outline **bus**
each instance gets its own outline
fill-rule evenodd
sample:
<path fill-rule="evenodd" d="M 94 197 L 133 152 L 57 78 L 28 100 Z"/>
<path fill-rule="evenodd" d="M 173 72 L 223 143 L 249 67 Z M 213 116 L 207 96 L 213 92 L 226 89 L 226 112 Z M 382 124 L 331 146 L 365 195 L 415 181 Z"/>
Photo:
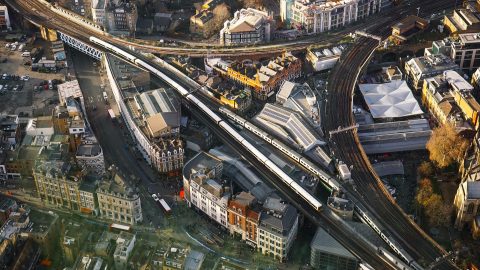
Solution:
<path fill-rule="evenodd" d="M 123 225 L 115 223 L 111 223 L 109 227 L 109 230 L 113 232 L 117 232 L 124 231 L 129 232 L 131 231 L 131 227 L 127 225 Z"/>
<path fill-rule="evenodd" d="M 116 117 L 115 118 L 115 114 L 112 109 L 108 109 L 108 112 L 110 117 L 112 121 L 114 121 Z"/>
<path fill-rule="evenodd" d="M 171 209 L 164 199 L 160 199 L 158 202 L 165 212 L 167 214 L 171 213 Z"/>

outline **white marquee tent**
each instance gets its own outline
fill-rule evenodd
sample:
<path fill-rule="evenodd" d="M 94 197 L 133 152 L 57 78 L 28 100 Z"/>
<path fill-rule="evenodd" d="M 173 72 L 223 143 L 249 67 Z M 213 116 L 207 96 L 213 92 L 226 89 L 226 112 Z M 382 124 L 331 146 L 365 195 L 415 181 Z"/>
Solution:
<path fill-rule="evenodd" d="M 375 118 L 396 118 L 417 115 L 423 114 L 424 113 L 420 107 L 411 90 L 405 81 L 401 80 L 396 80 L 388 83 L 380 84 L 360 84 L 359 87 L 364 97 L 366 103 L 374 119 Z"/>

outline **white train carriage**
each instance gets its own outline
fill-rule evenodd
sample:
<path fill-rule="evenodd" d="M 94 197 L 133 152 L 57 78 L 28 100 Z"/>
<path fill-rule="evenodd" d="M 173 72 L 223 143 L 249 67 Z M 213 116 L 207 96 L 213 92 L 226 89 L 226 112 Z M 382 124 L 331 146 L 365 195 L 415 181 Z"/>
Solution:
<path fill-rule="evenodd" d="M 242 145 L 248 149 L 257 159 L 264 163 L 267 161 L 269 161 L 270 160 L 255 147 L 249 142 L 247 140 L 243 140 L 242 143 Z M 276 168 L 271 168 L 269 169 L 273 170 Z"/>
<path fill-rule="evenodd" d="M 130 61 L 133 62 L 137 59 L 136 57 L 124 51 L 119 48 L 101 40 L 95 37 L 92 36 L 88 39 L 92 42 L 110 50 L 120 55 L 121 55 Z"/>
<path fill-rule="evenodd" d="M 322 204 L 314 197 L 296 182 L 292 181 L 290 185 L 293 190 L 303 198 L 306 199 L 309 204 L 314 207 L 317 211 L 321 210 Z"/>
<path fill-rule="evenodd" d="M 264 163 L 269 168 L 286 184 L 290 186 L 291 183 L 295 181 L 290 177 L 282 170 L 270 160 L 267 159 Z"/>
<path fill-rule="evenodd" d="M 252 123 L 245 121 L 244 126 L 246 129 L 252 132 L 266 141 L 270 143 L 271 143 L 272 140 L 270 136 L 267 132 L 265 132 L 254 125 Z"/>
<path fill-rule="evenodd" d="M 273 139 L 271 142 L 272 145 L 284 153 L 288 156 L 295 160 L 295 161 L 300 162 L 300 160 L 302 156 L 294 151 L 290 148 L 278 140 L 277 139 Z"/>
<path fill-rule="evenodd" d="M 224 114 L 229 118 L 233 120 L 237 123 L 243 126 L 245 125 L 246 120 L 243 118 L 237 115 L 230 110 L 224 107 L 220 107 L 219 111 Z"/>

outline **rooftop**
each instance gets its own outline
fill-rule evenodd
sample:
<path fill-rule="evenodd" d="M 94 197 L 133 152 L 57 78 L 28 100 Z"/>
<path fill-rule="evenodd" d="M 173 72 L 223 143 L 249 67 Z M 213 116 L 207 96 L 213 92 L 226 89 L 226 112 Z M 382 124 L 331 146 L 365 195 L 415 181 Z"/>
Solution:
<path fill-rule="evenodd" d="M 265 201 L 263 205 L 264 210 L 260 215 L 260 222 L 263 227 L 268 229 L 272 232 L 278 234 L 282 236 L 288 235 L 288 234 L 297 220 L 297 212 L 295 208 L 278 198 L 268 197 Z"/>
<path fill-rule="evenodd" d="M 97 156 L 102 153 L 102 149 L 100 145 L 98 144 L 82 144 L 78 146 L 77 153 L 76 152 L 77 157 L 93 157 Z"/>
<path fill-rule="evenodd" d="M 371 113 L 374 118 L 396 118 L 416 115 L 420 115 L 424 113 L 420 107 L 411 90 L 405 81 L 401 80 L 396 80 L 382 84 L 360 84 L 359 87 L 363 95 L 365 101 Z"/>
<path fill-rule="evenodd" d="M 356 260 L 356 257 L 352 254 L 322 228 L 319 227 L 316 232 L 314 237 L 310 245 L 312 249 L 342 257 Z"/>

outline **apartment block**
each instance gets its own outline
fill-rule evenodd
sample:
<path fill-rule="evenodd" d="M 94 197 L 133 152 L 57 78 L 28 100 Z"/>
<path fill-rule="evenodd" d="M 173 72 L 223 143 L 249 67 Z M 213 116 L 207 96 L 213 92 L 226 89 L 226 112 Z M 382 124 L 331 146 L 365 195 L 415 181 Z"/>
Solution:
<path fill-rule="evenodd" d="M 136 5 L 129 2 L 119 1 L 118 0 L 116 4 L 112 1 L 106 4 L 105 13 L 105 22 L 107 30 L 110 32 L 126 34 L 133 34 L 135 31 L 136 24 L 138 16 Z"/>
<path fill-rule="evenodd" d="M 238 194 L 233 196 L 228 205 L 228 226 L 231 234 L 235 233 L 241 235 L 242 239 L 248 244 L 256 247 L 258 243 L 258 237 L 257 233 L 260 215 L 260 212 L 257 208 L 257 201 L 255 197 L 249 193 L 245 192 L 241 192 Z"/>
<path fill-rule="evenodd" d="M 430 111 L 440 123 L 445 123 L 449 122 L 454 124 L 459 131 L 463 129 L 478 129 L 479 123 L 478 117 L 480 106 L 472 94 L 474 87 L 455 71 L 446 71 L 442 74 L 425 80 L 422 91 L 422 102 Z"/>
<path fill-rule="evenodd" d="M 40 160 L 37 161 L 33 170 L 33 176 L 38 195 L 44 202 L 73 210 L 80 211 L 81 206 L 80 199 L 80 186 L 83 181 L 83 174 L 80 168 L 68 162 L 60 160 Z"/>
<path fill-rule="evenodd" d="M 469 30 L 480 30 L 480 20 L 477 14 L 467 9 L 455 9 L 452 15 L 445 15 L 443 20 L 444 26 L 451 32 L 449 33 L 454 33 L 461 32 Z"/>
<path fill-rule="evenodd" d="M 97 143 L 82 143 L 78 148 L 75 157 L 80 166 L 89 172 L 99 175 L 103 175 L 105 172 L 105 165 L 103 153 L 101 146 Z"/>

